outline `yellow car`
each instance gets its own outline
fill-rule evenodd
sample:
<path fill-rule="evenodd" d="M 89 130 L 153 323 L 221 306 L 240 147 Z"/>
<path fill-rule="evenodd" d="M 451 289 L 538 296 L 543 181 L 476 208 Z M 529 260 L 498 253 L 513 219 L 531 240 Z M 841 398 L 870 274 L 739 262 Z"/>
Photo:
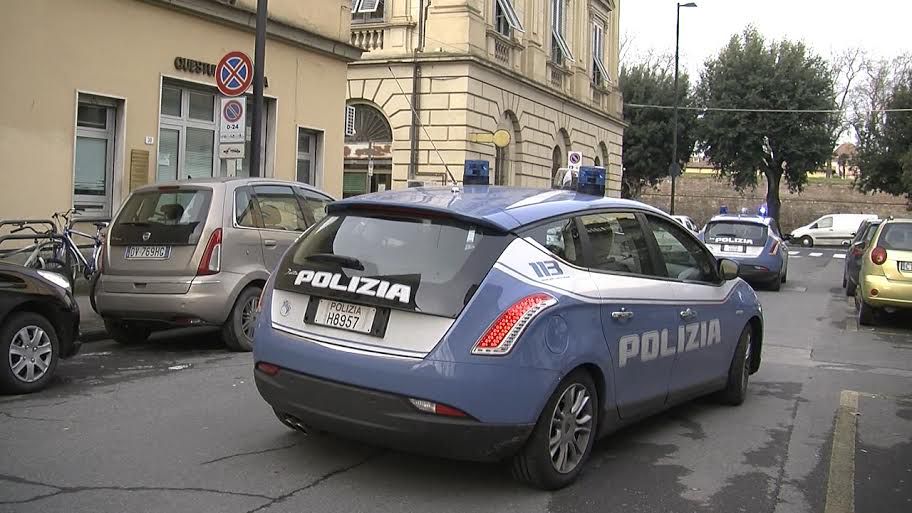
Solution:
<path fill-rule="evenodd" d="M 890 312 L 898 310 L 912 310 L 912 219 L 888 219 L 882 223 L 877 230 L 862 259 L 855 302 L 858 313 L 858 322 L 862 325 L 870 325 L 874 323 L 877 313 L 882 310 Z"/>

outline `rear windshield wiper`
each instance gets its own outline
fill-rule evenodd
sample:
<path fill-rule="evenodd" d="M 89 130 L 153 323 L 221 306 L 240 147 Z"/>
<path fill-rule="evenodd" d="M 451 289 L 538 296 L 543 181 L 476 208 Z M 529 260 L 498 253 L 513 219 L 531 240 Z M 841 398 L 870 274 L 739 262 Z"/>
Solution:
<path fill-rule="evenodd" d="M 340 255 L 325 253 L 316 253 L 306 257 L 306 260 L 313 261 L 318 261 L 336 263 L 340 264 L 343 267 L 363 271 L 365 266 L 356 258 Z"/>

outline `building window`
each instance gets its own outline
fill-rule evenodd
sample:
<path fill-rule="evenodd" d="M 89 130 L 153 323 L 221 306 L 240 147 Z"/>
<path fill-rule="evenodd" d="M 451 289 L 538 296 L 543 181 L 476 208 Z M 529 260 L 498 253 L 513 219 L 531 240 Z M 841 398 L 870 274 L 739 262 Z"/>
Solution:
<path fill-rule="evenodd" d="M 384 19 L 385 4 L 384 0 L 352 0 L 352 23 L 359 23 L 382 22 Z"/>
<path fill-rule="evenodd" d="M 115 104 L 103 99 L 80 94 L 77 107 L 74 176 L 74 207 L 103 215 L 109 215 L 112 210 L 113 169 L 115 138 Z"/>
<path fill-rule="evenodd" d="M 567 0 L 551 0 L 551 19 L 552 39 L 551 58 L 552 62 L 559 65 L 563 65 L 574 60 L 572 53 L 566 39 L 567 29 Z"/>
<path fill-rule="evenodd" d="M 253 118 L 252 102 L 248 101 L 245 123 L 246 127 L 245 156 L 238 166 L 231 161 L 218 158 L 218 116 L 219 101 L 214 89 L 187 86 L 171 83 L 166 83 L 162 85 L 160 127 L 156 177 L 157 181 L 192 179 L 216 176 L 249 176 L 251 145 L 250 137 Z M 265 99 L 263 130 L 261 136 L 261 156 L 260 165 L 261 175 L 266 176 L 267 133 L 270 120 L 272 99 Z"/>
<path fill-rule="evenodd" d="M 511 0 L 495 0 L 495 11 L 494 16 L 495 28 L 498 33 L 507 37 L 512 37 L 514 29 L 523 33 L 524 30 L 519 17 L 516 12 Z"/>
<path fill-rule="evenodd" d="M 318 152 L 320 145 L 320 139 L 323 133 L 302 128 L 298 128 L 296 170 L 296 181 L 319 187 L 320 182 L 318 174 L 320 168 L 318 158 Z"/>
<path fill-rule="evenodd" d="M 593 18 L 592 27 L 592 47 L 591 51 L 592 59 L 592 79 L 594 84 L 598 85 L 602 85 L 609 77 L 605 63 L 605 23 L 601 19 Z"/>

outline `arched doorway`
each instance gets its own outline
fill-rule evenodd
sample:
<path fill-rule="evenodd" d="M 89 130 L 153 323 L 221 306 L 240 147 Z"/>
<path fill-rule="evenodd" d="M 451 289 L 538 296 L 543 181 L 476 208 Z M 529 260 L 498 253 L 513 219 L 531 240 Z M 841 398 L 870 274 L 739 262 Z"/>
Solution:
<path fill-rule="evenodd" d="M 378 108 L 370 104 L 354 100 L 347 103 L 355 108 L 354 135 L 345 136 L 343 184 L 343 198 L 390 189 L 392 185 L 392 132 L 391 127 L 383 112 Z"/>
<path fill-rule="evenodd" d="M 552 167 L 551 172 L 552 184 L 553 184 L 559 169 L 563 167 L 563 152 L 560 146 L 556 145 L 553 149 L 552 154 Z"/>
<path fill-rule="evenodd" d="M 566 159 L 571 147 L 569 135 L 565 129 L 561 128 L 555 136 L 555 145 L 552 152 L 552 158 L 551 181 L 553 184 L 558 171 L 561 168 L 566 167 Z"/>
<path fill-rule="evenodd" d="M 515 169 L 522 160 L 520 153 L 521 143 L 520 136 L 521 132 L 518 120 L 514 113 L 508 110 L 504 112 L 501 120 L 498 126 L 498 130 L 507 130 L 510 134 L 510 141 L 508 145 L 504 147 L 496 147 L 493 174 L 493 185 L 516 185 L 516 179 L 515 177 L 519 170 Z"/>

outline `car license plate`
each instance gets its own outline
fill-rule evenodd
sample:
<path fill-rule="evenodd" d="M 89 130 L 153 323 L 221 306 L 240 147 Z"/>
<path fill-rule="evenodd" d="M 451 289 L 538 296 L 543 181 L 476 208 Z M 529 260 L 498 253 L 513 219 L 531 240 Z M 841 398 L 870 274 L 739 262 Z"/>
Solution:
<path fill-rule="evenodd" d="M 376 308 L 338 301 L 321 299 L 318 304 L 314 318 L 315 324 L 367 334 L 371 333 L 377 310 Z"/>
<path fill-rule="evenodd" d="M 912 262 L 899 262 L 899 270 L 902 272 L 912 272 Z"/>
<path fill-rule="evenodd" d="M 125 258 L 129 260 L 165 260 L 169 258 L 171 247 L 169 246 L 128 246 L 126 253 Z"/>
<path fill-rule="evenodd" d="M 724 252 L 744 253 L 746 249 L 745 246 L 735 245 L 723 245 L 722 250 Z"/>

